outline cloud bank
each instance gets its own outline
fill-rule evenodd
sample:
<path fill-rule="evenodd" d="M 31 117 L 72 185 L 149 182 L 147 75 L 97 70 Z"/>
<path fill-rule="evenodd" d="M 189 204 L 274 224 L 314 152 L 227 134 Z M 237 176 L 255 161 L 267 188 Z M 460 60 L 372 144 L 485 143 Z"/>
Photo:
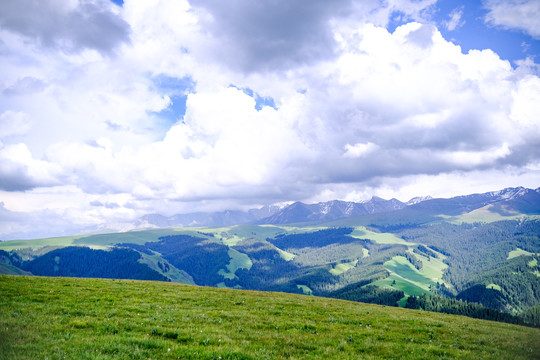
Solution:
<path fill-rule="evenodd" d="M 83 226 L 128 219 L 155 211 L 168 215 L 180 212 L 245 208 L 289 200 L 319 201 L 333 199 L 359 200 L 374 195 L 407 199 L 416 195 L 446 196 L 518 185 L 537 187 L 540 171 L 540 80 L 532 58 L 513 65 L 490 50 L 463 50 L 441 35 L 436 24 L 426 20 L 435 1 L 388 1 L 381 7 L 378 1 L 313 1 L 308 9 L 302 1 L 235 1 L 227 3 L 212 0 L 139 2 L 127 0 L 122 8 L 106 1 L 28 2 L 12 0 L 0 4 L 0 60 L 5 71 L 0 82 L 0 199 L 3 203 L 0 236 L 30 232 L 31 224 L 21 214 L 37 223 L 54 219 L 58 229 L 69 223 Z M 392 32 L 385 26 L 397 16 L 407 21 Z M 459 10 L 444 27 L 459 27 Z M 488 2 L 494 15 L 501 3 Z M 496 14 L 489 21 L 504 24 Z"/>

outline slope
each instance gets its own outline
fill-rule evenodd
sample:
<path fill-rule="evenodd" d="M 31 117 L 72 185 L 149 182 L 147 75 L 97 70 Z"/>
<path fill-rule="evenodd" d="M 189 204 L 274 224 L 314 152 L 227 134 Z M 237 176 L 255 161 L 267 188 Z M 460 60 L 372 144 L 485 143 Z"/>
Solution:
<path fill-rule="evenodd" d="M 453 358 L 531 359 L 540 357 L 540 330 L 512 325 L 441 314 L 290 294 L 230 290 L 157 282 L 59 278 L 0 276 L 0 353 L 2 357 L 12 359 L 46 358 L 113 359 L 283 359 L 287 358 L 306 359 L 319 358 L 412 359 Z"/>

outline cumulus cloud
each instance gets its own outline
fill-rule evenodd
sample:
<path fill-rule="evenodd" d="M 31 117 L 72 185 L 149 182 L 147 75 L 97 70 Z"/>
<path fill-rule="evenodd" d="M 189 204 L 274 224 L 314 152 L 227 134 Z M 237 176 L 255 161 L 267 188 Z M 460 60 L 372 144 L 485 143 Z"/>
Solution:
<path fill-rule="evenodd" d="M 207 13 L 202 18 L 205 26 L 221 44 L 219 51 L 231 58 L 229 63 L 238 65 L 249 70 L 255 68 L 274 68 L 287 67 L 292 64 L 310 62 L 314 60 L 331 56 L 334 49 L 334 44 L 328 21 L 331 16 L 335 16 L 347 10 L 350 5 L 349 1 L 340 0 L 331 2 L 323 1 L 312 1 L 308 4 L 302 1 L 267 1 L 255 2 L 238 0 L 226 3 L 221 1 L 209 0 L 195 0 L 192 4 Z"/>
<path fill-rule="evenodd" d="M 27 146 L 22 143 L 12 145 L 7 145 L 0 148 L 0 189 L 11 191 L 21 191 L 33 188 L 39 186 L 51 186 L 59 183 L 58 177 L 60 170 L 58 165 L 47 161 L 34 159 Z"/>
<path fill-rule="evenodd" d="M 507 28 L 521 30 L 525 32 L 536 39 L 540 39 L 540 23 L 538 20 L 540 17 L 540 2 L 533 0 L 486 0 L 483 5 L 489 10 L 485 20 L 490 24 Z"/>
<path fill-rule="evenodd" d="M 8 87 L 3 90 L 3 94 L 8 95 L 27 95 L 39 92 L 45 88 L 46 84 L 42 80 L 32 77 L 27 76 L 21 79 L 18 79 L 15 83 Z"/>
<path fill-rule="evenodd" d="M 10 136 L 17 135 L 21 135 L 27 133 L 31 126 L 31 123 L 26 114 L 22 112 L 6 111 L 0 115 L 0 139 Z"/>
<path fill-rule="evenodd" d="M 69 15 L 91 5 L 95 8 L 86 12 L 120 25 L 111 43 L 97 44 L 40 24 L 27 24 L 17 16 L 0 15 L 11 20 L 0 25 L 7 36 L 0 59 L 7 70 L 1 79 L 0 126 L 0 193 L 6 211 L 67 219 L 82 226 L 156 212 L 170 215 L 177 212 L 249 207 L 281 201 L 342 199 L 357 200 L 374 195 L 410 196 L 444 194 L 413 193 L 435 179 L 441 184 L 462 179 L 479 188 L 475 177 L 514 172 L 505 185 L 523 179 L 525 186 L 533 183 L 532 168 L 540 163 L 539 79 L 536 64 L 529 58 L 516 68 L 490 50 L 464 52 L 428 23 L 411 21 L 390 32 L 385 26 L 392 17 L 421 20 L 434 1 L 366 1 L 314 2 L 306 12 L 304 2 L 265 1 L 256 3 L 239 0 L 224 4 L 212 0 L 184 1 L 157 0 L 153 2 L 127 1 L 119 8 L 101 1 L 42 2 L 49 12 Z M 163 116 L 180 94 L 185 101 L 185 115 Z M 115 51 L 115 56 L 103 56 L 86 50 Z M 28 46 L 28 38 L 36 40 L 45 48 Z"/>
<path fill-rule="evenodd" d="M 112 142 L 100 142 L 100 146 L 75 143 L 60 143 L 50 148 L 47 154 L 49 160 L 61 166 L 83 190 L 93 193 L 122 192 L 189 201 L 211 197 L 263 196 L 266 191 L 281 193 L 285 199 L 301 192 L 300 188 L 309 184 L 359 182 L 379 177 L 404 176 L 417 173 L 429 174 L 494 166 L 509 155 L 522 139 L 522 128 L 533 125 L 531 118 L 537 110 L 529 94 L 536 92 L 535 76 L 515 79 L 515 71 L 495 54 L 489 51 L 462 53 L 458 47 L 444 40 L 432 26 L 411 23 L 399 28 L 392 34 L 383 28 L 367 25 L 356 30 L 356 42 L 348 41 L 346 45 L 351 51 L 342 52 L 334 65 L 326 65 L 326 77 L 321 84 L 319 67 L 302 76 L 308 81 L 308 91 L 279 99 L 277 108 L 267 107 L 257 110 L 255 99 L 236 87 L 225 86 L 188 95 L 185 118 L 169 130 L 163 140 L 139 147 L 115 150 Z M 298 181 L 298 189 L 290 188 L 289 181 Z M 507 96 L 514 91 L 516 102 Z"/>
<path fill-rule="evenodd" d="M 386 25 L 391 15 L 398 14 L 405 19 L 419 19 L 424 10 L 436 2 L 432 0 L 412 1 L 388 1 L 383 3 L 376 0 L 357 2 L 346 0 L 338 0 L 330 2 L 323 0 L 314 0 L 307 3 L 301 0 L 263 0 L 255 2 L 247 0 L 238 0 L 227 2 L 212 0 L 193 0 L 192 4 L 200 13 L 200 23 L 215 40 L 212 44 L 215 52 L 214 56 L 218 56 L 231 67 L 245 71 L 285 70 L 292 67 L 334 58 L 336 54 L 336 44 L 333 31 L 336 27 L 355 26 L 359 22 L 367 19 L 380 25 Z"/>
<path fill-rule="evenodd" d="M 119 45 L 129 41 L 129 25 L 113 12 L 113 5 L 104 0 L 56 1 L 8 0 L 0 2 L 0 28 L 16 33 L 36 41 L 42 46 L 56 48 L 71 52 L 86 49 L 93 49 L 106 54 L 110 53 Z"/>
<path fill-rule="evenodd" d="M 358 143 L 354 145 L 346 144 L 345 147 L 345 152 L 343 156 L 345 157 L 356 158 L 366 156 L 375 151 L 379 148 L 378 147 L 377 145 L 370 142 L 366 143 Z"/>
<path fill-rule="evenodd" d="M 464 25 L 465 22 L 466 21 L 462 20 L 463 12 L 463 7 L 458 8 L 454 9 L 448 15 L 449 19 L 443 23 L 446 28 L 450 31 L 452 31 Z"/>

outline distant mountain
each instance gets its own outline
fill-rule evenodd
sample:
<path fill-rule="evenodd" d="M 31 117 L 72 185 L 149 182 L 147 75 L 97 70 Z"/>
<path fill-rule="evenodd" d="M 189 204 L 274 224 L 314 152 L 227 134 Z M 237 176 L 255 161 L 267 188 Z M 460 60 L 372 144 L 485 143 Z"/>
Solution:
<path fill-rule="evenodd" d="M 184 227 L 213 226 L 226 226 L 234 224 L 242 224 L 254 221 L 254 217 L 247 212 L 228 210 L 220 212 L 213 212 L 209 213 L 203 212 L 198 212 L 183 214 L 178 214 L 167 217 L 157 214 L 146 215 L 136 220 L 135 224 L 139 229 L 145 225 L 149 227 L 175 227 L 173 226 Z"/>
<path fill-rule="evenodd" d="M 370 201 L 358 203 L 354 202 L 348 202 L 336 200 L 314 204 L 306 204 L 299 202 L 294 203 L 287 207 L 266 218 L 259 220 L 259 224 L 284 224 L 317 221 L 328 221 L 343 218 L 353 217 L 377 213 L 382 213 L 394 211 L 402 209 L 408 205 L 395 199 L 387 200 L 377 197 L 373 197 Z"/>
<path fill-rule="evenodd" d="M 289 204 L 276 204 L 246 211 L 228 210 L 217 212 L 197 212 L 167 216 L 159 214 L 149 214 L 141 217 L 132 222 L 105 225 L 96 230 L 103 232 L 107 230 L 114 231 L 129 231 L 137 229 L 145 229 L 175 227 L 200 227 L 227 226 L 245 224 L 288 224 L 337 220 L 375 214 L 383 214 L 394 212 L 412 211 L 416 213 L 428 213 L 432 215 L 457 215 L 487 206 L 492 205 L 490 210 L 504 215 L 510 212 L 517 212 L 527 214 L 540 214 L 540 188 L 534 190 L 521 187 L 516 187 L 485 193 L 460 196 L 448 198 L 415 197 L 405 203 L 395 199 L 386 200 L 375 196 L 368 201 L 358 202 L 335 200 L 313 204 L 307 204 L 300 202 L 296 202 Z"/>
<path fill-rule="evenodd" d="M 287 224 L 320 221 L 328 221 L 374 214 L 382 214 L 408 210 L 435 215 L 458 215 L 491 205 L 490 211 L 503 215 L 513 212 L 528 214 L 540 214 L 540 188 L 534 190 L 521 187 L 509 188 L 498 191 L 453 197 L 448 199 L 425 197 L 416 197 L 405 203 L 395 199 L 387 200 L 378 197 L 374 197 L 366 202 L 348 202 L 336 200 L 314 204 L 307 204 L 296 202 L 266 218 L 259 220 L 258 224 Z"/>
<path fill-rule="evenodd" d="M 527 214 L 540 214 L 540 188 L 534 190 L 521 187 L 515 188 L 508 188 L 498 191 L 460 196 L 447 199 L 429 199 L 410 205 L 411 209 L 427 212 L 434 214 L 457 215 L 475 210 L 492 204 L 491 211 L 498 212 L 517 212 Z"/>

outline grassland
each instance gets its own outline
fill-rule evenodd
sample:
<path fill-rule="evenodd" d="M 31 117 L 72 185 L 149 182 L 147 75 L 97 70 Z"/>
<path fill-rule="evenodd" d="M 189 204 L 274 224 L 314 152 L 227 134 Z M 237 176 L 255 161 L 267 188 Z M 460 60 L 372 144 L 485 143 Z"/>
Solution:
<path fill-rule="evenodd" d="M 302 290 L 303 294 L 308 295 L 312 295 L 313 292 L 312 289 L 305 285 L 297 285 L 298 288 Z"/>
<path fill-rule="evenodd" d="M 429 276 L 437 273 L 436 269 L 427 267 L 421 271 L 418 271 L 404 256 L 396 256 L 384 263 L 384 267 L 390 272 L 390 276 L 384 279 L 374 282 L 373 285 L 390 287 L 404 291 L 405 295 L 409 296 L 410 295 L 417 296 L 423 294 L 430 294 L 429 287 L 436 284 L 436 280 Z"/>
<path fill-rule="evenodd" d="M 486 288 L 491 289 L 498 290 L 496 291 L 501 291 L 501 287 L 499 285 L 491 283 L 491 284 L 486 285 Z"/>
<path fill-rule="evenodd" d="M 463 223 L 474 223 L 478 222 L 483 223 L 489 223 L 498 221 L 509 220 L 535 219 L 539 219 L 540 216 L 536 215 L 528 215 L 517 212 L 512 210 L 507 210 L 503 215 L 499 212 L 493 210 L 494 206 L 491 204 L 483 207 L 461 215 L 457 216 L 452 216 L 438 215 L 441 217 L 446 219 L 446 221 L 451 222 L 456 224 Z"/>
<path fill-rule="evenodd" d="M 353 237 L 360 239 L 368 239 L 373 241 L 379 244 L 399 244 L 408 246 L 415 245 L 414 243 L 407 242 L 403 239 L 398 237 L 391 233 L 379 233 L 371 231 L 362 226 L 355 228 L 351 235 Z"/>
<path fill-rule="evenodd" d="M 422 269 L 417 272 L 429 279 L 433 282 L 443 283 L 442 276 L 443 278 L 444 270 L 449 266 L 443 260 L 447 257 L 441 253 L 437 253 L 438 257 L 439 258 L 429 257 L 416 253 L 414 253 L 409 250 L 411 254 L 422 261 Z M 446 284 L 447 286 L 451 285 Z"/>
<path fill-rule="evenodd" d="M 219 273 L 228 279 L 234 279 L 236 276 L 235 272 L 239 269 L 250 269 L 253 264 L 251 260 L 247 255 L 229 247 L 228 253 L 230 260 L 229 264 L 227 264 L 226 269 L 221 269 Z"/>
<path fill-rule="evenodd" d="M 117 233 L 89 235 L 81 235 L 49 238 L 28 240 L 12 240 L 0 242 L 0 250 L 8 251 L 25 248 L 37 249 L 47 247 L 51 248 L 81 245 L 97 248 L 105 248 L 109 245 L 124 243 L 133 243 L 141 245 L 145 244 L 146 242 L 157 241 L 161 236 L 181 234 L 202 236 L 197 230 L 179 229 L 169 228 L 168 229 L 146 230 Z"/>
<path fill-rule="evenodd" d="M 44 247 L 54 247 L 61 246 L 63 247 L 72 245 L 74 241 L 85 236 L 67 236 L 63 237 L 59 237 L 29 240 L 16 240 L 4 241 L 0 242 L 0 250 L 10 251 L 22 248 L 29 248 L 36 249 Z"/>
<path fill-rule="evenodd" d="M 0 276 L 0 359 L 276 359 L 359 359 L 455 359 L 533 359 L 540 357 L 540 330 L 531 328 L 448 315 L 291 294 L 221 289 L 157 282 L 12 276 Z"/>
<path fill-rule="evenodd" d="M 536 254 L 529 252 L 518 248 L 517 249 L 510 252 L 507 258 L 508 260 L 511 259 L 515 258 L 519 256 L 531 256 Z"/>
<path fill-rule="evenodd" d="M 170 278 L 172 281 L 177 282 L 188 284 L 195 284 L 192 277 L 180 270 L 175 267 L 171 264 L 165 260 L 159 255 L 155 254 L 151 255 L 144 253 L 142 253 L 140 262 L 147 265 L 152 269 L 165 276 Z M 167 271 L 165 272 L 159 265 L 159 263 L 166 264 L 167 266 Z"/>
<path fill-rule="evenodd" d="M 329 271 L 331 274 L 336 276 L 340 275 L 353 268 L 357 265 L 358 261 L 358 259 L 357 259 L 350 262 L 339 263 L 331 269 Z"/>

